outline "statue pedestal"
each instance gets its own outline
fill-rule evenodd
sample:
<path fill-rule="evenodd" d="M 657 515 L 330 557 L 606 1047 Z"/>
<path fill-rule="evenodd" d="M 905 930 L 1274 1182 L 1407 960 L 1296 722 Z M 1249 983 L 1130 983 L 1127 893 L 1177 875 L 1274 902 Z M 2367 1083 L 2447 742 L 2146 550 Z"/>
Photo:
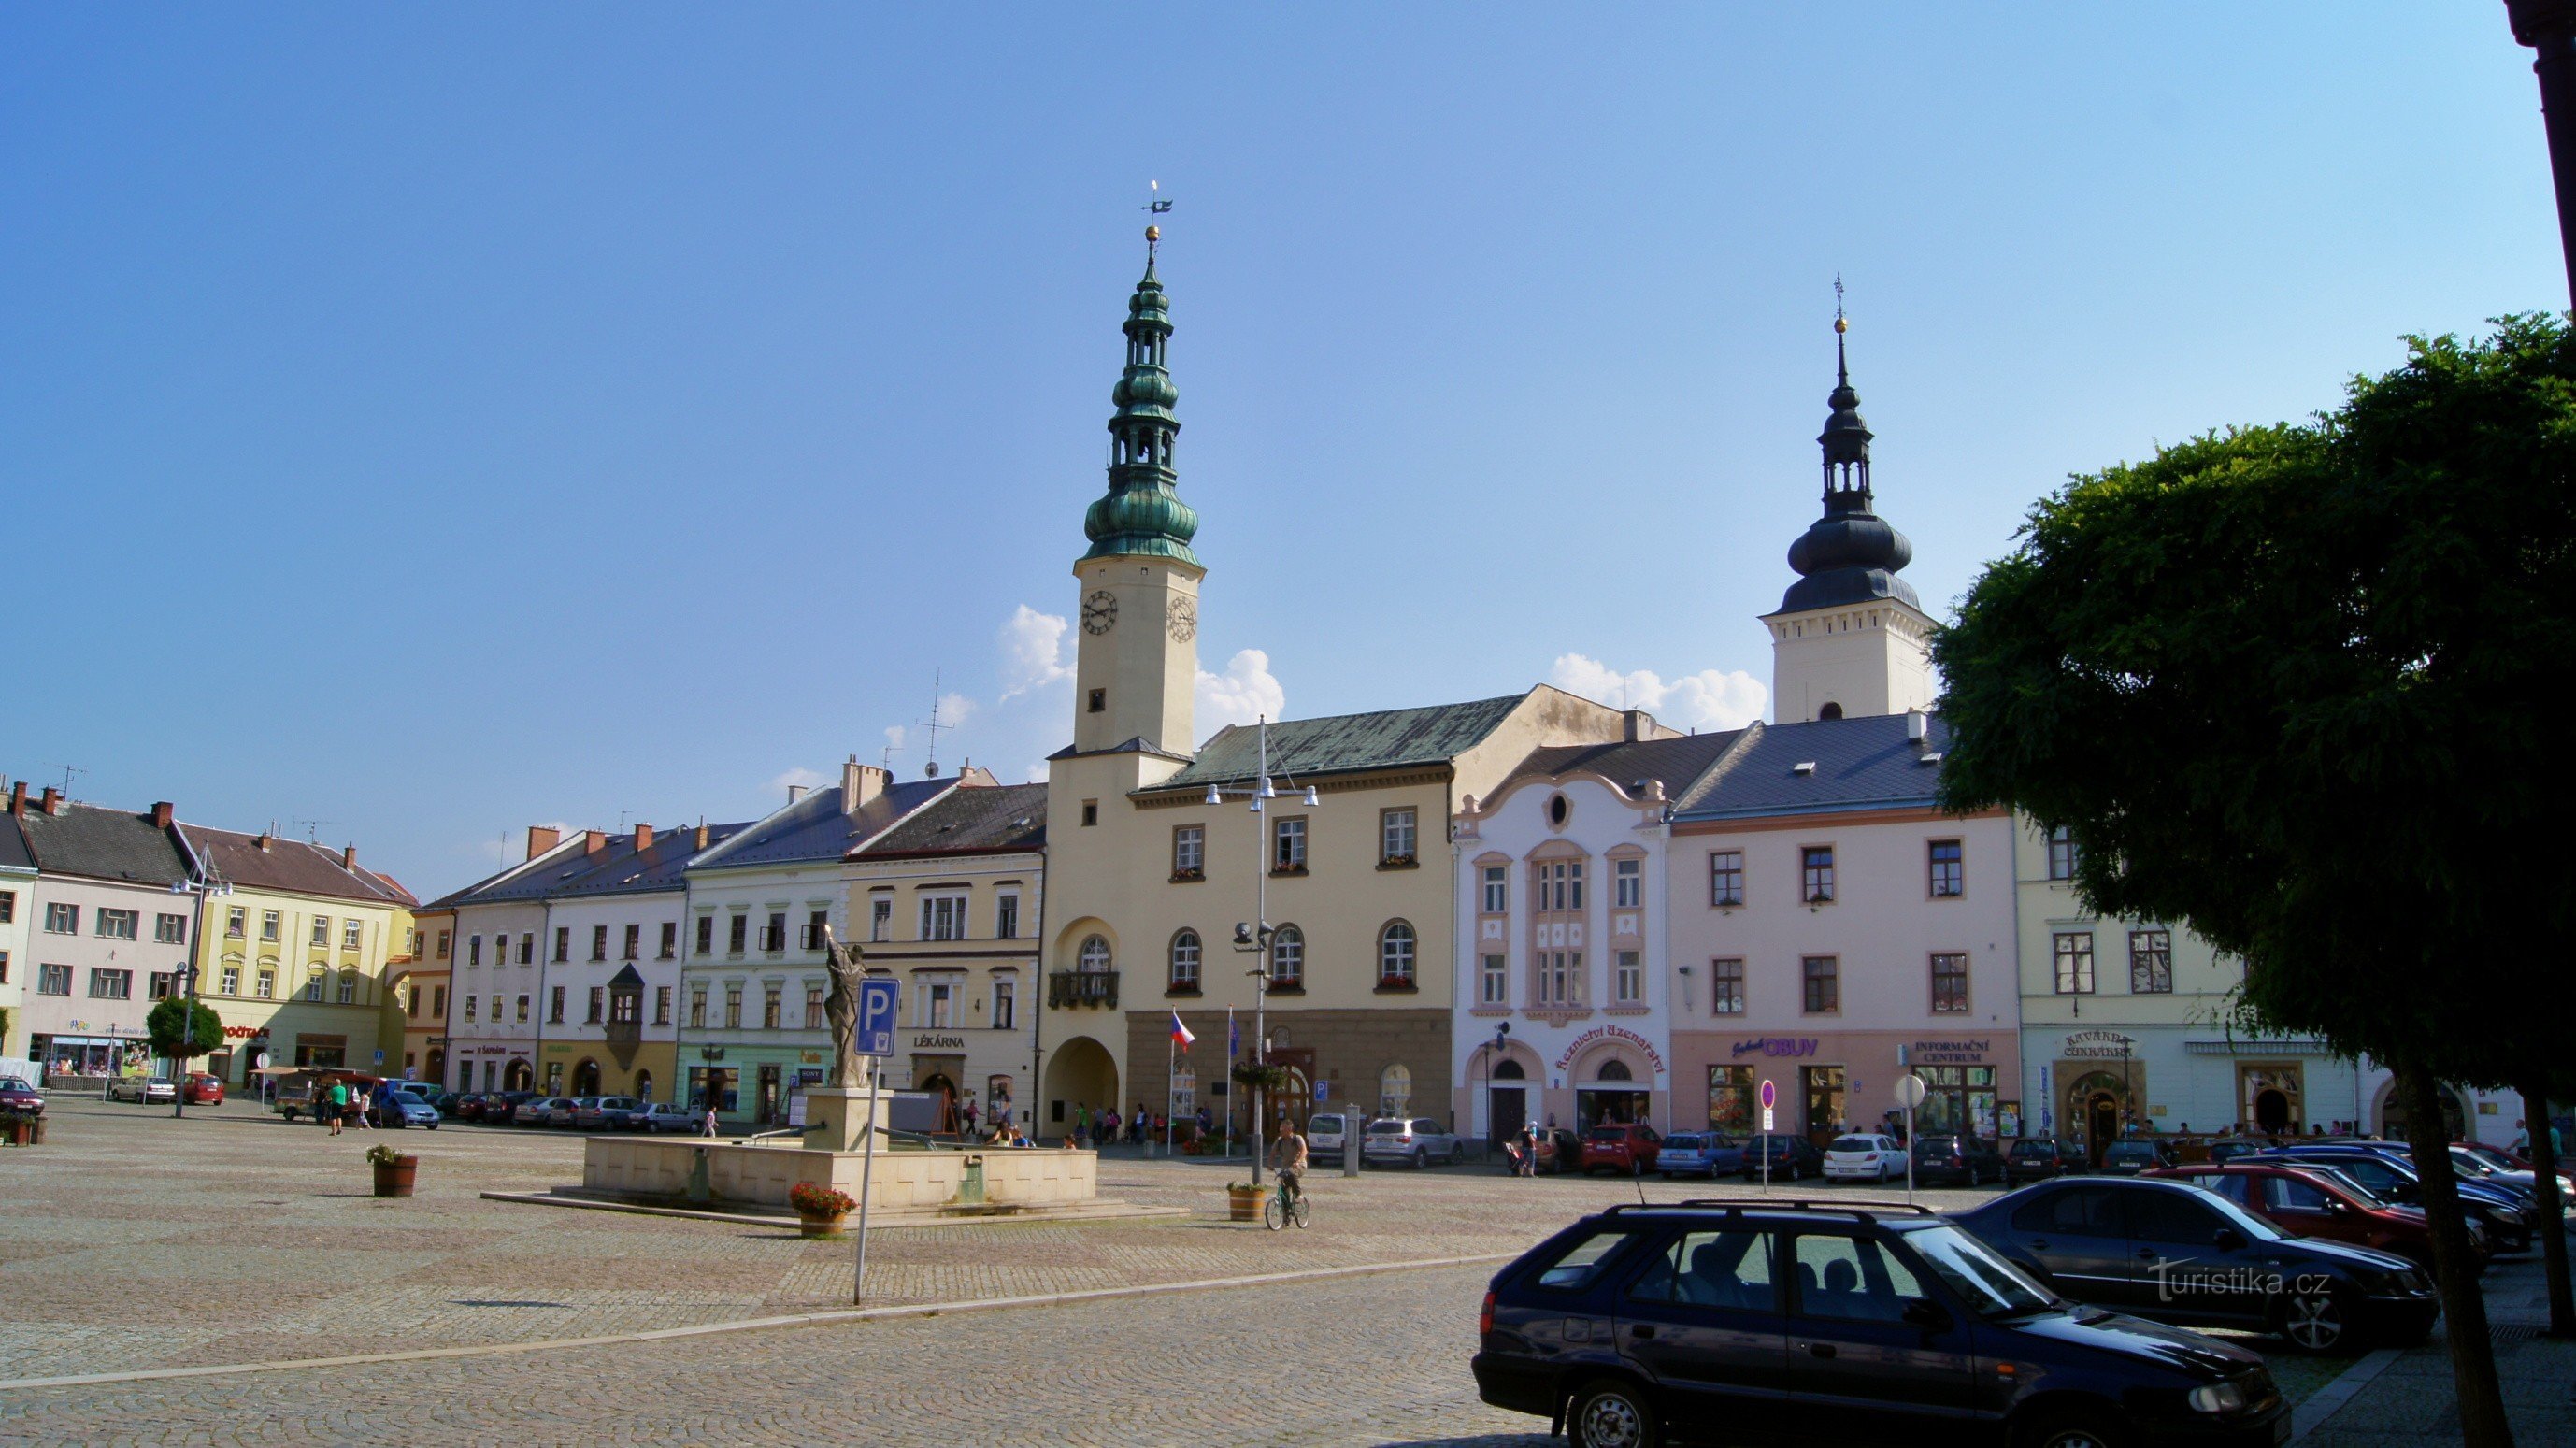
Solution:
<path fill-rule="evenodd" d="M 807 1119 L 805 1134 L 808 1149 L 842 1152 L 860 1152 L 874 1124 L 869 1091 L 866 1087 L 836 1087 L 815 1085 L 804 1088 Z"/>

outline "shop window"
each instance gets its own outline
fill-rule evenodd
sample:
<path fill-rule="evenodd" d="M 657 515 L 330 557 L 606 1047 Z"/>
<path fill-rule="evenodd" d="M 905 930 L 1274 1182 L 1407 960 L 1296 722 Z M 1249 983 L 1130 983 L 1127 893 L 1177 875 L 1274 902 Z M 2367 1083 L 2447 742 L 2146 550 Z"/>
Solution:
<path fill-rule="evenodd" d="M 1739 1135 L 1752 1133 L 1757 1121 L 1757 1089 L 1753 1066 L 1737 1064 L 1722 1064 L 1709 1066 L 1708 1087 L 1708 1105 L 1709 1123 L 1712 1129 Z"/>

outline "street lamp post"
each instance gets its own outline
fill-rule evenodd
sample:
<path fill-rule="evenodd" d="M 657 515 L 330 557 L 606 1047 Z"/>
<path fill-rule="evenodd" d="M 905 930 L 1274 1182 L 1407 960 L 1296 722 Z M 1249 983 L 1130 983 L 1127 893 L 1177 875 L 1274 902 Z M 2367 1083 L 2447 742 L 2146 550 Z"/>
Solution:
<path fill-rule="evenodd" d="M 1232 947 L 1238 952 L 1257 956 L 1251 971 L 1256 993 L 1255 1066 L 1267 1067 L 1266 997 L 1270 984 L 1270 951 L 1275 930 L 1267 920 L 1266 883 L 1270 871 L 1269 844 L 1258 821 L 1253 832 L 1256 861 L 1256 922 L 1237 922 Z M 1266 716 L 1258 721 L 1259 764 L 1255 785 L 1229 789 L 1211 783 L 1204 801 L 1211 806 L 1221 805 L 1227 797 L 1246 798 L 1254 815 L 1264 815 L 1266 802 L 1280 794 L 1268 770 Z M 1252 1103 L 1251 1183 L 1259 1187 L 1266 1141 L 1263 1092 L 1255 1090 Z M 1310 785 L 1304 789 L 1302 803 L 1310 809 L 1320 806 L 1316 789 Z"/>
<path fill-rule="evenodd" d="M 2538 79 L 2561 233 L 2563 262 L 2568 272 L 2571 296 L 2576 296 L 2576 0 L 2506 0 L 2509 24 L 2518 43 L 2535 50 L 2534 70 Z"/>
<path fill-rule="evenodd" d="M 180 880 L 170 886 L 172 893 L 193 895 L 194 899 L 190 939 L 174 983 L 185 1010 L 182 1045 L 193 1044 L 194 1007 L 196 1002 L 194 983 L 198 976 L 196 958 L 202 947 L 207 899 L 228 896 L 233 892 L 230 884 L 211 874 L 203 880 Z M 173 1065 L 174 1118 L 183 1118 L 187 1073 L 185 1067 L 187 1057 L 183 1056 Z"/>

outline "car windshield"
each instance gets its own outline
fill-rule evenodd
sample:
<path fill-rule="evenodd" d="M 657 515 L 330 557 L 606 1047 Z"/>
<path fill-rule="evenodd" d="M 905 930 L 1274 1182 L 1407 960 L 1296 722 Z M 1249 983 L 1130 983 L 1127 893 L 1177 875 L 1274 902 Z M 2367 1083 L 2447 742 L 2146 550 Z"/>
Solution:
<path fill-rule="evenodd" d="M 2143 1142 L 2120 1142 L 2112 1145 L 2105 1151 L 2105 1160 L 2131 1161 L 2152 1159 L 2155 1154 L 2152 1146 Z"/>
<path fill-rule="evenodd" d="M 1407 1131 L 1407 1123 L 1400 1121 L 1385 1120 L 1372 1122 L 1366 1127 L 1366 1134 L 1373 1136 L 1399 1136 Z"/>
<path fill-rule="evenodd" d="M 2508 1158 L 2490 1148 L 2479 1146 L 2471 1146 L 2458 1149 L 2497 1170 L 2518 1170 Z"/>
<path fill-rule="evenodd" d="M 2053 1143 L 2046 1141 L 2023 1140 L 2016 1143 L 2013 1148 L 2013 1155 L 2017 1157 L 2032 1158 L 2045 1158 L 2053 1155 L 2055 1150 Z"/>
<path fill-rule="evenodd" d="M 1614 1142 L 1624 1140 L 1626 1135 L 1625 1128 L 1613 1125 L 1602 1125 L 1591 1129 L 1590 1139 L 1597 1142 Z"/>
<path fill-rule="evenodd" d="M 1701 1146 L 1701 1139 L 1696 1135 L 1685 1133 L 1678 1133 L 1665 1137 L 1662 1144 L 1665 1151 L 1695 1150 Z"/>
<path fill-rule="evenodd" d="M 1901 1239 L 1945 1285 L 1983 1318 L 2001 1318 L 2045 1310 L 2060 1304 L 2060 1299 L 1972 1237 L 1948 1224 L 1906 1231 Z"/>
<path fill-rule="evenodd" d="M 1915 1144 L 1917 1154 L 1938 1155 L 1948 1155 L 1957 1149 L 1957 1139 L 1950 1137 L 1937 1136 L 1919 1138 Z"/>
<path fill-rule="evenodd" d="M 2385 1197 L 2362 1184 L 2349 1175 L 2335 1168 L 2318 1164 L 2303 1164 L 2300 1169 L 2366 1204 L 2377 1206 L 2389 1204 Z"/>
<path fill-rule="evenodd" d="M 1343 1121 L 1339 1115 L 1327 1114 L 1317 1114 L 1309 1119 L 1309 1132 L 1322 1131 L 1340 1132 L 1343 1128 Z"/>
<path fill-rule="evenodd" d="M 1868 1137 L 1856 1136 L 1848 1136 L 1835 1139 L 1829 1149 L 1838 1152 L 1870 1152 L 1880 1149 L 1877 1140 Z"/>
<path fill-rule="evenodd" d="M 2283 1231 L 2264 1219 L 2254 1215 L 2231 1199 L 2215 1190 L 2216 1175 L 2203 1175 L 2179 1180 L 2201 1192 L 2202 1204 L 2216 1209 L 2229 1224 L 2252 1242 L 2288 1240 L 2294 1235 Z M 2138 1209 L 2134 1204 L 2131 1209 L 2134 1214 Z"/>

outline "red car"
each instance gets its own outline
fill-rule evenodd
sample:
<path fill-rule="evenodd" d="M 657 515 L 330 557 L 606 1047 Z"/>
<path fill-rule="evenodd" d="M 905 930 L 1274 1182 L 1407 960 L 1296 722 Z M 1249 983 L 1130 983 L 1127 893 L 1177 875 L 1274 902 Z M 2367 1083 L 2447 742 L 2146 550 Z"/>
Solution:
<path fill-rule="evenodd" d="M 2141 1175 L 2186 1181 L 2225 1197 L 2290 1234 L 2340 1242 L 2394 1253 L 2430 1270 L 2432 1254 L 2430 1233 L 2422 1209 L 2391 1204 L 2357 1193 L 2356 1186 L 2334 1173 L 2279 1165 L 2189 1165 L 2146 1172 Z M 2490 1251 L 2485 1231 L 2473 1222 L 2470 1229 L 2482 1270 Z"/>
<path fill-rule="evenodd" d="M 1643 1176 L 1656 1170 L 1660 1139 L 1651 1126 L 1641 1123 L 1600 1123 L 1585 1133 L 1581 1150 L 1581 1169 L 1588 1175 L 1599 1170 L 1611 1170 L 1634 1176 Z"/>
<path fill-rule="evenodd" d="M 184 1078 L 182 1090 L 184 1105 L 221 1105 L 225 1098 L 224 1083 L 221 1078 L 209 1073 L 190 1073 Z"/>

